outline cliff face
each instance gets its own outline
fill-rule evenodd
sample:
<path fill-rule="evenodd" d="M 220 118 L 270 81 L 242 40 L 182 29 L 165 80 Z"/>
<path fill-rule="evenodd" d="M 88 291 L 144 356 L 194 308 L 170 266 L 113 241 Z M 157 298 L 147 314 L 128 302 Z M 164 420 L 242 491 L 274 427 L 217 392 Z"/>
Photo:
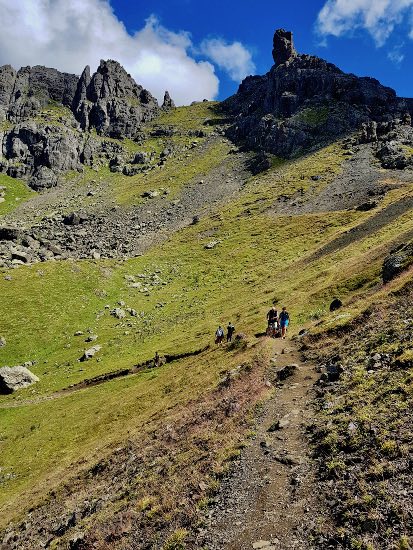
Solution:
<path fill-rule="evenodd" d="M 361 78 L 354 75 L 344 73 L 334 65 L 314 56 L 297 54 L 294 47 L 292 34 L 281 29 L 276 31 L 274 38 L 273 56 L 275 64 L 266 75 L 247 77 L 241 84 L 237 93 L 224 102 L 224 106 L 231 114 L 236 116 L 236 121 L 230 131 L 230 136 L 237 141 L 245 142 L 248 147 L 287 157 L 295 155 L 308 148 L 336 138 L 360 127 L 361 123 L 370 121 L 385 122 L 401 116 L 412 109 L 411 101 L 398 98 L 392 89 L 384 86 L 372 78 Z"/>
<path fill-rule="evenodd" d="M 30 186 L 36 190 L 56 185 L 61 171 L 81 169 L 81 164 L 89 164 L 93 157 L 105 156 L 118 153 L 120 149 L 109 142 L 103 143 L 91 137 L 89 131 L 95 129 L 98 135 L 114 138 L 136 138 L 143 123 L 156 117 L 160 111 L 157 101 L 149 92 L 135 82 L 117 61 L 102 61 L 97 71 L 91 77 L 89 67 L 85 68 L 81 77 L 40 66 L 22 68 L 16 72 L 9 64 L 0 68 L 0 172 L 28 180 Z M 56 124 L 44 123 L 42 112 L 50 108 L 56 111 Z"/>

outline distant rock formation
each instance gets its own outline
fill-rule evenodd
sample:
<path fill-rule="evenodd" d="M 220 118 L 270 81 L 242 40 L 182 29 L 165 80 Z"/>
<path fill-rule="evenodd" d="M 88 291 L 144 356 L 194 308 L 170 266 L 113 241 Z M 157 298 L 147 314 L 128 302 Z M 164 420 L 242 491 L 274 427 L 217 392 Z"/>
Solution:
<path fill-rule="evenodd" d="M 25 67 L 16 72 L 10 65 L 0 66 L 0 171 L 13 177 L 26 179 L 31 187 L 36 190 L 57 185 L 60 173 L 70 170 L 81 170 L 83 164 L 90 166 L 100 158 L 111 158 L 123 149 L 116 143 L 94 139 L 87 131 L 95 129 L 98 135 L 114 138 L 134 138 L 139 135 L 142 124 L 153 119 L 161 112 L 156 99 L 145 89 L 137 84 L 117 61 L 102 61 L 94 74 L 90 75 L 90 68 L 86 67 L 80 77 L 41 66 Z M 42 118 L 43 109 L 56 109 L 57 124 L 46 124 Z M 174 106 L 168 93 L 166 100 L 169 109 Z"/>
<path fill-rule="evenodd" d="M 293 33 L 289 31 L 285 31 L 284 29 L 278 29 L 275 33 L 273 39 L 273 48 L 272 53 L 275 65 L 276 66 L 282 64 L 291 59 L 297 55 L 293 42 Z"/>
<path fill-rule="evenodd" d="M 96 72 L 90 77 L 90 67 L 85 68 L 78 82 L 72 105 L 72 109 L 83 130 L 84 129 L 95 128 L 98 133 L 115 138 L 127 137 L 132 138 L 139 132 L 142 123 L 152 119 L 160 112 L 156 99 L 145 89 L 136 83 L 132 78 L 118 62 L 111 60 L 106 61 L 102 60 Z"/>
<path fill-rule="evenodd" d="M 412 100 L 398 98 L 392 89 L 381 85 L 376 79 L 346 74 L 334 65 L 315 56 L 299 54 L 295 51 L 292 33 L 282 29 L 275 31 L 273 42 L 273 56 L 275 64 L 268 73 L 262 76 L 249 76 L 242 82 L 236 94 L 225 101 L 222 106 L 236 119 L 229 131 L 229 135 L 234 141 L 243 143 L 252 149 L 286 157 L 291 157 L 310 148 L 322 145 L 360 128 L 363 122 L 385 122 L 401 116 L 404 112 L 406 121 L 413 110 Z M 373 124 L 367 129 L 373 129 Z"/>
<path fill-rule="evenodd" d="M 168 110 L 173 109 L 175 108 L 175 104 L 170 95 L 168 91 L 165 91 L 163 103 L 162 108 L 164 110 Z"/>

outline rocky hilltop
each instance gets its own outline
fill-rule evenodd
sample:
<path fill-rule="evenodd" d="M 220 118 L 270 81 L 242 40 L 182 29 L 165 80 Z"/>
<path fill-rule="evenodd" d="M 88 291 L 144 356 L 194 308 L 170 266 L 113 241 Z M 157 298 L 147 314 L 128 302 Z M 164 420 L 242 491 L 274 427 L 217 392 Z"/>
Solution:
<path fill-rule="evenodd" d="M 60 72 L 54 69 L 39 66 L 22 68 L 16 72 L 9 64 L 0 68 L 0 171 L 14 177 L 26 179 L 31 187 L 36 190 L 56 185 L 60 173 L 70 170 L 80 170 L 82 165 L 91 165 L 94 156 L 110 157 L 119 152 L 119 148 L 108 142 L 92 139 L 90 131 L 95 130 L 98 135 L 113 138 L 137 138 L 141 125 L 157 116 L 160 110 L 156 99 L 133 79 L 117 61 L 109 60 L 101 62 L 96 72 L 91 76 L 89 67 L 85 68 L 80 78 L 75 75 Z M 55 125 L 44 119 L 44 111 L 54 108 L 56 113 Z M 174 103 L 166 93 L 165 109 Z"/>
<path fill-rule="evenodd" d="M 232 139 L 244 143 L 249 147 L 284 157 L 294 156 L 307 149 L 336 139 L 359 128 L 362 123 L 386 123 L 405 117 L 413 112 L 413 103 L 411 99 L 398 98 L 393 90 L 380 84 L 376 79 L 346 74 L 333 64 L 312 55 L 298 54 L 294 46 L 292 33 L 282 29 L 275 31 L 273 42 L 273 54 L 274 64 L 268 73 L 262 76 L 249 76 L 242 82 L 237 93 L 224 102 L 224 107 L 236 119 L 229 132 Z"/>

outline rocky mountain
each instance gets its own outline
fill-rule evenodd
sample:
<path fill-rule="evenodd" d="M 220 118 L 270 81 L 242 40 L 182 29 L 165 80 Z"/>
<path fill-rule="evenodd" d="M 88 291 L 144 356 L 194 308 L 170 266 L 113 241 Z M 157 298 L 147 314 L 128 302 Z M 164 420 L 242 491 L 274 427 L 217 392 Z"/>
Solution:
<path fill-rule="evenodd" d="M 231 138 L 249 147 L 284 157 L 292 157 L 308 149 L 317 147 L 360 128 L 361 124 L 372 121 L 385 125 L 394 120 L 413 114 L 413 103 L 411 99 L 398 98 L 393 90 L 380 84 L 376 79 L 367 77 L 358 77 L 352 74 L 346 74 L 333 64 L 314 56 L 297 53 L 294 46 L 292 33 L 280 28 L 275 32 L 273 42 L 273 54 L 274 64 L 268 73 L 262 76 L 249 76 L 242 82 L 237 93 L 225 101 L 223 107 L 236 119 L 229 132 Z"/>
<path fill-rule="evenodd" d="M 123 149 L 106 141 L 93 139 L 91 132 L 95 131 L 100 136 L 137 139 L 142 124 L 156 117 L 160 111 L 157 101 L 147 90 L 137 84 L 118 62 L 110 60 L 101 62 L 96 72 L 91 76 L 89 67 L 85 68 L 80 78 L 57 70 L 39 66 L 22 68 L 16 72 L 9 64 L 0 68 L 0 171 L 14 177 L 25 178 L 31 187 L 36 190 L 57 185 L 60 174 L 70 170 L 81 170 L 83 165 L 93 164 L 93 157 L 111 157 Z M 44 110 L 56 108 L 57 116 L 56 124 L 51 124 L 43 118 Z M 164 107 L 169 109 L 173 105 L 168 93 Z"/>

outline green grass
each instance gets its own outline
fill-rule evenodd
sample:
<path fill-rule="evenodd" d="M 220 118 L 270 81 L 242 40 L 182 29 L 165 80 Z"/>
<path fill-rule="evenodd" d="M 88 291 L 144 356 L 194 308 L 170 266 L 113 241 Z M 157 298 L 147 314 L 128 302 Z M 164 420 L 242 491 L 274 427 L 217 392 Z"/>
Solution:
<path fill-rule="evenodd" d="M 315 127 L 325 123 L 327 121 L 329 113 L 329 107 L 320 107 L 318 108 L 308 108 L 302 109 L 299 113 L 295 115 L 295 119 L 303 122 L 311 126 Z"/>
<path fill-rule="evenodd" d="M 168 189 L 169 199 L 173 198 L 187 185 L 195 178 L 201 179 L 213 169 L 221 164 L 227 157 L 230 148 L 229 144 L 219 139 L 208 143 L 205 149 L 196 148 L 180 154 L 178 158 L 168 159 L 163 167 L 158 167 L 146 174 L 139 174 L 128 178 L 122 175 L 115 175 L 112 179 L 116 201 L 120 204 L 138 204 L 143 201 L 141 196 L 144 191 Z M 156 147 L 147 144 L 148 149 L 156 151 Z M 160 146 L 158 150 L 164 147 Z"/>
<path fill-rule="evenodd" d="M 36 399 L 95 375 L 126 367 L 153 356 L 155 351 L 174 353 L 198 349 L 211 342 L 217 324 L 231 321 L 253 341 L 253 334 L 264 329 L 266 311 L 274 299 L 289 308 L 292 320 L 291 333 L 313 323 L 314 315 L 326 325 L 340 323 L 336 314 L 327 314 L 329 302 L 336 295 L 349 304 L 344 310 L 352 316 L 369 299 L 379 292 L 380 268 L 385 246 L 413 227 L 413 222 L 407 214 L 365 239 L 351 244 L 343 249 L 311 261 L 311 255 L 325 244 L 375 214 L 359 212 L 340 212 L 295 216 L 275 216 L 271 208 L 281 195 L 294 195 L 301 190 L 318 192 L 339 173 L 343 156 L 339 146 L 331 146 L 310 156 L 276 166 L 263 175 L 252 178 L 237 198 L 198 223 L 175 234 L 164 244 L 151 250 L 144 256 L 120 262 L 104 260 L 98 262 L 80 261 L 52 262 L 13 270 L 11 282 L 0 276 L 0 334 L 6 337 L 7 345 L 0 349 L 0 363 L 12 365 L 29 360 L 37 360 L 32 370 L 42 379 L 39 383 L 14 395 L 0 397 L 0 404 L 16 404 L 25 399 Z M 0 442 L 2 471 L 15 475 L 3 482 L 0 500 L 10 517 L 19 510 L 22 494 L 32 503 L 68 472 L 82 467 L 82 457 L 101 454 L 127 437 L 156 424 L 164 413 L 199 397 L 217 383 L 221 369 L 239 365 L 237 354 L 215 349 L 200 356 L 167 365 L 158 370 L 111 382 L 57 399 L 1 411 Z M 227 154 L 220 141 L 217 150 L 212 149 L 187 168 L 187 174 L 177 174 L 177 189 L 192 177 L 210 169 Z M 103 349 L 89 362 L 79 364 L 78 359 L 89 345 L 75 331 L 96 333 Z M 111 316 L 105 306 L 115 307 L 120 300 L 139 312 L 138 318 L 128 317 L 120 321 Z M 142 292 L 129 286 L 126 276 L 132 276 L 149 289 Z M 125 202 L 133 199 L 140 189 L 138 184 L 134 190 L 123 189 L 120 195 Z M 160 185 L 168 172 L 168 167 L 158 179 L 151 182 L 150 188 Z M 212 239 L 220 241 L 214 249 L 206 250 L 203 246 Z M 385 201 L 399 199 L 401 191 L 396 189 Z M 316 174 L 322 176 L 316 183 L 310 177 Z"/>
<path fill-rule="evenodd" d="M 151 124 L 154 126 L 171 125 L 182 131 L 201 129 L 207 132 L 211 126 L 204 125 L 205 120 L 210 122 L 208 123 L 219 122 L 222 118 L 222 113 L 219 112 L 219 102 L 200 102 L 190 106 L 178 107 L 164 113 Z"/>
<path fill-rule="evenodd" d="M 20 180 L 14 179 L 6 175 L 0 174 L 0 187 L 5 187 L 5 201 L 0 203 L 0 216 L 7 214 L 15 209 L 20 204 L 28 199 L 35 194 L 34 191 L 30 190 L 24 182 Z"/>

